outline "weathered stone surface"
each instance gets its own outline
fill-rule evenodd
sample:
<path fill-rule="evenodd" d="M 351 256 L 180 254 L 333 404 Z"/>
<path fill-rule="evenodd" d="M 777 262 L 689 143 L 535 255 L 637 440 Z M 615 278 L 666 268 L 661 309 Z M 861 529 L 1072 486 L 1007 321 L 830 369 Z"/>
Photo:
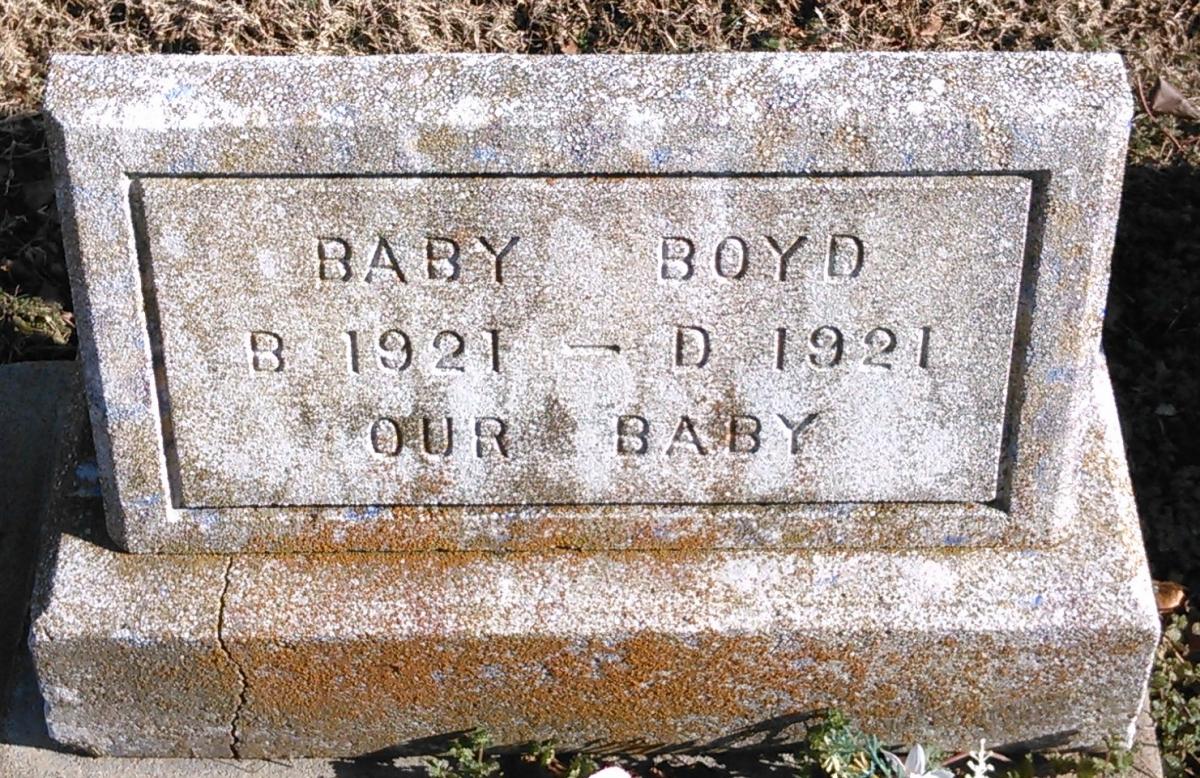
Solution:
<path fill-rule="evenodd" d="M 1131 102 L 1117 55 L 864 54 L 545 58 L 472 55 L 364 58 L 56 58 L 47 94 L 109 528 L 118 545 L 136 551 L 502 549 L 1042 547 L 1069 537 L 1090 373 L 1094 370 Z M 453 419 L 454 451 L 441 452 L 446 418 Z"/>
<path fill-rule="evenodd" d="M 507 744 L 551 736 L 565 746 L 747 745 L 803 713 L 836 704 L 886 739 L 958 745 L 1051 738 L 1086 746 L 1130 734 L 1158 632 L 1098 336 L 1130 106 L 1116 56 L 1027 55 L 686 56 L 682 57 L 58 58 L 47 97 L 106 509 L 59 484 L 53 514 L 63 523 L 41 566 L 32 643 L 52 736 L 98 754 L 264 757 L 361 754 L 482 725 Z M 118 546 L 131 551 L 369 551 L 355 554 L 127 555 L 95 540 L 102 516 Z"/>
<path fill-rule="evenodd" d="M 95 754 L 231 755 L 231 723 L 237 705 L 240 676 L 219 640 L 222 598 L 229 561 L 217 556 L 137 556 L 112 549 L 100 521 L 95 459 L 85 432 L 85 410 L 82 396 L 65 397 L 59 456 L 49 483 L 47 522 L 32 603 L 30 637 L 50 736 L 60 743 Z"/>
<path fill-rule="evenodd" d="M 1031 184 L 1021 177 L 729 178 L 167 179 L 141 181 L 137 194 L 143 214 L 181 507 L 615 502 L 986 501 L 995 499 L 1016 308 Z M 946 305 L 953 290 L 969 290 L 970 304 Z M 485 247 L 511 245 L 500 264 Z M 231 274 L 247 278 L 231 290 Z"/>
<path fill-rule="evenodd" d="M 1156 641 L 1158 624 L 1110 390 L 1101 366 L 1096 370 L 1077 490 L 1067 495 L 1071 518 L 1067 542 L 1045 549 L 914 549 L 904 552 L 828 550 L 673 552 L 243 555 L 230 558 L 127 555 L 67 533 L 45 563 L 33 642 L 52 733 L 91 751 L 133 755 L 350 756 L 480 724 L 506 744 L 553 735 L 562 744 L 696 744 L 752 742 L 784 717 L 835 704 L 886 740 L 968 747 L 983 735 L 995 744 L 1045 738 L 1067 745 L 1093 745 L 1130 736 Z M 62 509 L 98 524 L 99 504 L 75 500 Z"/>
<path fill-rule="evenodd" d="M 424 757 L 373 755 L 363 759 L 281 759 L 259 760 L 140 758 L 95 758 L 53 750 L 48 744 L 10 741 L 0 738 L 0 776 L 52 776 L 56 778 L 244 778 L 248 773 L 256 778 L 373 778 L 422 770 L 426 764 Z M 696 778 L 723 778 L 731 773 L 752 778 L 765 777 L 795 768 L 786 754 L 731 751 L 712 755 L 664 754 L 647 757 L 643 764 L 638 757 L 621 760 L 636 767 L 658 766 L 669 775 L 678 770 Z M 1138 719 L 1134 743 L 1134 772 L 1144 778 L 1164 778 L 1154 725 L 1145 707 Z M 536 764 L 506 765 L 505 774 L 523 778 L 537 778 Z M 21 710 L 21 715 L 40 718 L 40 708 Z"/>

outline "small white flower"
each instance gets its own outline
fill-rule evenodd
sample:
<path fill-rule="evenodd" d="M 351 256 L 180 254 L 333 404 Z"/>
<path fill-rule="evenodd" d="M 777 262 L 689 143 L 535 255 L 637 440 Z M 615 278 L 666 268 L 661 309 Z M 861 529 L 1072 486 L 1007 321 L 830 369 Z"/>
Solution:
<path fill-rule="evenodd" d="M 632 778 L 631 774 L 624 769 L 618 766 L 608 766 L 592 774 L 589 778 Z"/>
<path fill-rule="evenodd" d="M 990 760 L 998 756 L 986 748 L 985 740 L 980 739 L 980 743 L 979 750 L 970 754 L 970 758 L 968 762 L 968 766 L 971 771 L 971 778 L 990 778 L 990 773 L 994 770 Z"/>
<path fill-rule="evenodd" d="M 950 770 L 943 768 L 929 770 L 924 749 L 919 744 L 913 746 L 909 751 L 906 759 L 903 763 L 896 755 L 888 751 L 883 751 L 895 773 L 896 778 L 953 778 L 953 774 Z"/>

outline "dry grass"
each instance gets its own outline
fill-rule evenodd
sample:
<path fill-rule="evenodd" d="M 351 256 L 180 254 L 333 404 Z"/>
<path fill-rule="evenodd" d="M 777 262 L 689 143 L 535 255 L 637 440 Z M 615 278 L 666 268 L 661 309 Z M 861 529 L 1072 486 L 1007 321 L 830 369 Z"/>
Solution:
<path fill-rule="evenodd" d="M 898 0 L 766 1 L 696 0 L 516 0 L 408 0 L 247 0 L 241 3 L 212 0 L 136 0 L 129 2 L 69 2 L 65 0 L 0 0 L 0 115 L 36 112 L 49 51 L 278 53 L 297 52 L 338 54 L 469 50 L 544 53 L 778 49 L 795 50 L 1025 49 L 1118 50 L 1127 54 L 1135 81 L 1145 92 L 1160 74 L 1191 95 L 1200 95 L 1200 0 L 966 0 Z M 1196 138 L 1168 121 L 1165 130 L 1176 136 L 1173 142 L 1158 127 L 1139 143 L 1138 154 L 1165 163 L 1196 155 Z"/>
<path fill-rule="evenodd" d="M 39 109 L 48 52 L 374 53 L 460 51 L 551 53 L 747 50 L 1119 50 L 1131 68 L 1131 88 L 1141 106 L 1135 120 L 1105 338 L 1124 426 L 1129 458 L 1155 575 L 1200 587 L 1200 386 L 1200 175 L 1200 124 L 1148 112 L 1149 92 L 1160 75 L 1200 103 L 1200 0 L 696 0 L 409 0 L 134 0 L 128 1 L 0 0 L 0 362 L 69 355 L 69 296 Z M 1189 776 L 1200 771 L 1195 754 L 1180 755 Z M 1162 731 L 1167 753 L 1177 741 L 1168 727 Z"/>

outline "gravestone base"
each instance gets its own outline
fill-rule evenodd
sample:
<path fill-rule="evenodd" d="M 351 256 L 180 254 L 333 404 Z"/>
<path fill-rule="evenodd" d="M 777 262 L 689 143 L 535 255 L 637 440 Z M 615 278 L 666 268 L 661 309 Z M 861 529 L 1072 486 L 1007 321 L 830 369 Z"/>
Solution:
<path fill-rule="evenodd" d="M 92 470 L 77 458 L 60 464 L 51 511 L 59 525 L 42 553 L 31 640 L 52 737 L 87 752 L 110 755 L 279 757 L 359 755 L 394 748 L 429 751 L 436 736 L 484 726 L 501 745 L 554 737 L 561 746 L 630 752 L 671 745 L 708 749 L 782 743 L 802 735 L 804 714 L 834 705 L 886 742 L 923 742 L 952 750 L 978 743 L 1093 746 L 1131 738 L 1158 634 L 1158 623 L 1108 378 L 1096 372 L 1092 416 L 1068 539 L 1053 548 L 866 551 L 581 552 L 155 556 L 122 554 L 107 543 L 99 499 L 77 477 Z"/>

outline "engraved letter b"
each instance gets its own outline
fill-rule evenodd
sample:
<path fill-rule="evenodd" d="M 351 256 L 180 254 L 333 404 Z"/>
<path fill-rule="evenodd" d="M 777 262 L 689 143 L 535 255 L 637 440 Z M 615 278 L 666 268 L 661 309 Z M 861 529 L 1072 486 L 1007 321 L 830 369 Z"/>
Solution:
<path fill-rule="evenodd" d="M 645 454 L 648 448 L 648 442 L 647 438 L 649 426 L 648 422 L 645 418 L 635 415 L 622 415 L 617 418 L 617 453 L 625 455 L 640 455 Z"/>
<path fill-rule="evenodd" d="M 317 237 L 318 275 L 321 280 L 349 281 L 353 275 L 350 264 L 351 252 L 350 244 L 341 238 L 331 237 Z"/>
<path fill-rule="evenodd" d="M 760 436 L 762 425 L 758 418 L 752 415 L 733 415 L 730 419 L 730 427 L 729 450 L 733 453 L 747 453 L 752 454 L 757 453 L 761 445 Z"/>
<path fill-rule="evenodd" d="M 694 272 L 693 259 L 695 248 L 693 243 L 689 239 L 681 237 L 663 237 L 661 245 L 661 262 L 660 271 L 662 279 L 673 280 L 687 280 L 691 278 Z"/>
<path fill-rule="evenodd" d="M 252 331 L 249 336 L 251 363 L 253 370 L 261 372 L 281 372 L 284 367 L 282 338 L 277 334 L 265 331 Z"/>

